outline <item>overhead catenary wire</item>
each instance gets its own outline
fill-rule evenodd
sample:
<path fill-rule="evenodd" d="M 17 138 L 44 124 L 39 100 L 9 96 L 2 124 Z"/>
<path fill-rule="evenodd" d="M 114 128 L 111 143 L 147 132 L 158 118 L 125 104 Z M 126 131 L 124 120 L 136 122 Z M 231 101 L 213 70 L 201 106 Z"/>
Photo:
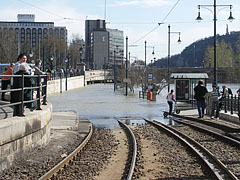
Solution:
<path fill-rule="evenodd" d="M 48 13 L 58 17 L 61 17 L 62 19 L 66 18 L 60 15 L 47 10 L 36 6 L 32 4 L 22 0 L 17 0 L 28 5 L 35 8 Z"/>
<path fill-rule="evenodd" d="M 177 0 L 177 1 L 167 14 L 159 24 L 158 22 L 158 26 L 157 26 L 151 30 L 151 31 L 147 33 L 132 44 L 133 45 L 141 40 L 150 34 L 154 31 L 159 27 L 160 27 L 161 24 L 164 24 L 164 22 L 166 19 L 175 8 L 180 1 L 181 0 Z"/>

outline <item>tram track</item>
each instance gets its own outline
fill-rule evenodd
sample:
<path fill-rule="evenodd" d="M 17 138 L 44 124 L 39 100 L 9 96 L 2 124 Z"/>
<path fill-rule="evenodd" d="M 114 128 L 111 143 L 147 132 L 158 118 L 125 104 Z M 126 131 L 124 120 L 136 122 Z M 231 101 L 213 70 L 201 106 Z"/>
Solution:
<path fill-rule="evenodd" d="M 39 180 L 54 179 L 64 179 L 68 180 L 73 179 L 104 179 L 108 178 L 113 179 L 113 178 L 130 180 L 132 177 L 135 165 L 137 149 L 136 148 L 136 141 L 133 134 L 130 129 L 125 124 L 120 121 L 118 121 L 123 130 L 118 130 L 115 133 L 121 133 L 121 131 L 126 132 L 126 139 L 120 140 L 114 137 L 114 132 L 109 130 L 105 130 L 97 129 L 95 133 L 93 132 L 89 133 L 88 138 L 88 142 L 82 144 L 76 149 L 67 157 L 39 179 Z M 122 153 L 118 153 L 116 149 L 120 147 L 122 148 L 124 143 L 128 150 L 126 154 L 126 159 L 123 163 L 123 172 L 119 169 L 113 169 L 113 167 L 108 167 L 109 164 L 118 168 L 121 163 L 118 160 L 125 157 L 119 157 L 111 158 Z M 110 168 L 106 171 L 103 173 L 105 168 Z M 120 171 L 120 174 L 121 175 L 115 175 L 119 173 L 115 171 Z M 122 146 L 119 146 L 120 143 Z"/>
<path fill-rule="evenodd" d="M 56 175 L 59 171 L 65 167 L 70 163 L 72 162 L 72 161 L 75 157 L 76 156 L 81 152 L 88 142 L 91 138 L 93 132 L 93 128 L 91 124 L 90 129 L 88 135 L 86 137 L 80 145 L 69 155 L 55 166 L 45 174 L 41 177 L 40 176 L 39 180 L 46 180 L 50 179 Z"/>
<path fill-rule="evenodd" d="M 198 142 L 193 139 L 187 134 L 185 132 L 186 130 L 181 131 L 177 130 L 180 128 L 170 127 L 165 125 L 158 122 L 154 122 L 150 121 L 147 120 L 147 122 L 152 124 L 158 128 L 164 129 L 186 144 L 199 156 L 212 173 L 215 179 L 232 179 L 237 180 L 238 178 L 234 173 L 230 171 L 222 161 L 218 159 L 218 157 L 214 154 L 212 153 Z M 212 145 L 212 141 L 208 143 Z"/>
<path fill-rule="evenodd" d="M 173 138 L 166 134 L 166 132 L 160 131 L 156 128 L 151 125 L 147 125 L 143 124 L 145 125 L 129 126 L 132 131 L 136 139 L 137 145 L 137 155 L 135 163 L 135 167 L 130 168 L 135 170 L 133 171 L 132 179 L 144 180 L 151 179 L 166 179 L 170 178 L 189 179 L 213 179 L 208 175 L 209 170 L 203 167 L 197 158 L 189 152 L 189 148 L 184 146 Z M 124 122 L 124 118 L 120 120 Z"/>
<path fill-rule="evenodd" d="M 229 169 L 239 180 L 240 178 L 240 141 L 235 140 L 230 137 L 223 135 L 213 131 L 206 128 L 196 126 L 196 125 L 185 122 L 183 122 L 179 120 L 173 120 L 178 123 L 182 125 L 173 127 L 182 133 L 186 134 L 195 140 L 206 148 L 218 159 L 225 165 L 227 169 Z"/>

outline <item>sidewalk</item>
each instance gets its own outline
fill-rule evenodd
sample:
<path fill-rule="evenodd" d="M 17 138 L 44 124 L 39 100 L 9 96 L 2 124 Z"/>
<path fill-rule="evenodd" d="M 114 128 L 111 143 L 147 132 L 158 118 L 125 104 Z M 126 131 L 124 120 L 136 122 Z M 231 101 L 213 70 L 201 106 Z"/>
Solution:
<path fill-rule="evenodd" d="M 198 113 L 197 109 L 192 109 L 194 110 L 189 110 L 181 111 L 180 114 L 174 114 L 175 117 L 183 118 L 186 119 L 191 120 L 198 123 L 201 123 L 212 126 L 212 127 L 217 128 L 222 130 L 226 133 L 240 140 L 240 123 L 238 115 L 235 114 L 231 115 L 230 113 L 226 113 L 220 112 L 220 117 L 219 119 L 213 118 L 215 119 L 211 119 L 208 115 L 206 115 L 202 118 L 198 118 Z"/>
<path fill-rule="evenodd" d="M 224 113 L 224 111 L 220 111 L 220 116 L 219 120 L 221 120 L 229 122 L 240 126 L 240 123 L 239 118 L 237 114 L 231 114 L 228 112 L 229 113 Z M 209 118 L 211 117 L 207 115 L 204 116 L 204 118 L 198 118 L 198 113 L 197 109 L 192 109 L 194 110 L 188 110 L 182 111 L 177 115 L 184 116 L 200 119 L 207 120 L 212 120 L 213 122 L 213 120 Z M 213 119 L 215 120 L 217 119 Z"/>
<path fill-rule="evenodd" d="M 79 134 L 83 136 L 84 136 L 88 133 L 90 129 L 91 123 L 89 120 L 79 120 L 78 114 L 72 111 L 53 111 L 52 115 L 51 130 L 55 130 L 59 133 L 62 129 L 64 132 L 64 133 L 67 131 L 71 132 L 72 131 L 78 131 Z M 65 129 L 66 131 L 64 131 Z"/>

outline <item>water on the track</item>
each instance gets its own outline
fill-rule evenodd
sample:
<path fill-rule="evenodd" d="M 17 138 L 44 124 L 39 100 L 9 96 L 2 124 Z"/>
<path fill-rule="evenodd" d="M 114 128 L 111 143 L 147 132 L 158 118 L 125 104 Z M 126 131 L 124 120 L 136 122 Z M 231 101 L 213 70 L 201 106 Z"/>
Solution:
<path fill-rule="evenodd" d="M 167 91 L 168 90 L 164 89 L 161 94 L 157 95 L 157 99 L 156 102 L 152 101 L 147 101 L 146 99 L 142 99 L 138 97 L 138 90 L 133 94 L 129 93 L 129 96 L 125 96 L 123 91 L 119 90 L 114 92 L 113 88 L 113 84 L 97 84 L 93 85 L 90 85 L 86 87 L 73 90 L 67 92 L 62 94 L 58 94 L 53 96 L 48 97 L 49 102 L 53 104 L 53 110 L 71 110 L 76 111 L 81 119 L 88 119 L 96 126 L 101 127 L 114 128 L 119 126 L 115 118 L 130 117 L 134 124 L 141 124 L 144 118 L 151 120 L 156 120 L 168 125 L 172 121 L 163 117 L 163 111 L 168 111 L 168 106 L 166 100 Z"/>

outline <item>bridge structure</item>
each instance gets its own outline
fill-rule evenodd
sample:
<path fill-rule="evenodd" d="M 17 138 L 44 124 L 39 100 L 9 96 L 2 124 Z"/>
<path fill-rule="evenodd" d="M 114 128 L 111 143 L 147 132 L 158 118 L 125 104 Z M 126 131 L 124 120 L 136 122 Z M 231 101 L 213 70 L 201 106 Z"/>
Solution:
<path fill-rule="evenodd" d="M 113 70 L 89 70 L 91 71 L 86 71 L 84 72 L 85 82 L 86 84 L 99 83 L 109 82 L 113 82 L 114 78 L 113 74 Z"/>

